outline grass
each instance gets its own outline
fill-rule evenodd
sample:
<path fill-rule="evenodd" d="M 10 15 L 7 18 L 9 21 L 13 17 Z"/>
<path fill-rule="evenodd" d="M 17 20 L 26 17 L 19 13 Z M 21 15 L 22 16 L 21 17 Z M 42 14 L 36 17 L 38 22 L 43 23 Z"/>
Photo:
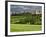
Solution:
<path fill-rule="evenodd" d="M 10 31 L 13 32 L 18 32 L 29 31 L 40 31 L 42 26 L 40 25 L 34 25 L 22 24 L 11 24 Z"/>

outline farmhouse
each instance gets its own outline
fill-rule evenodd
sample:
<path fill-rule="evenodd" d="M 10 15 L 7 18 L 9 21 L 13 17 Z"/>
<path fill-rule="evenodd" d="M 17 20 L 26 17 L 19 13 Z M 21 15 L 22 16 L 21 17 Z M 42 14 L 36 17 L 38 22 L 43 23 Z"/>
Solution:
<path fill-rule="evenodd" d="M 32 14 L 41 14 L 43 13 L 39 10 L 34 10 L 30 12 L 32 12 Z"/>

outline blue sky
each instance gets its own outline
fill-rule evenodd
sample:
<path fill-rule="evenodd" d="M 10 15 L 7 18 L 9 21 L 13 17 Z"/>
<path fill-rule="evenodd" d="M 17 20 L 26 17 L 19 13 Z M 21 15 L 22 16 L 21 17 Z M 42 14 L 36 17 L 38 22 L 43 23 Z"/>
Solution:
<path fill-rule="evenodd" d="M 34 6 L 30 5 L 32 6 L 24 5 L 10 5 L 11 7 L 10 6 L 11 12 L 16 12 L 27 11 L 36 10 L 40 10 L 41 12 L 42 8 L 41 6 Z"/>

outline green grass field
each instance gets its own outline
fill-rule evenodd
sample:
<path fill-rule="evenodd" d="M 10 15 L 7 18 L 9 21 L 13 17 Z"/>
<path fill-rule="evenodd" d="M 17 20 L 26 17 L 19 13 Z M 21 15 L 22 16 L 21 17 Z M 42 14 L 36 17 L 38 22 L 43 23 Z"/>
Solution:
<path fill-rule="evenodd" d="M 32 16 L 31 14 L 25 14 L 21 15 L 23 14 L 17 14 L 19 15 L 11 16 L 10 23 L 10 31 L 13 32 L 18 32 L 31 31 L 38 31 L 42 30 L 41 19 L 41 14 L 40 16 L 38 15 L 33 16 L 35 15 Z"/>
<path fill-rule="evenodd" d="M 42 27 L 42 25 L 34 25 L 22 24 L 11 24 L 10 29 L 11 32 L 18 32 L 29 31 L 40 31 Z"/>

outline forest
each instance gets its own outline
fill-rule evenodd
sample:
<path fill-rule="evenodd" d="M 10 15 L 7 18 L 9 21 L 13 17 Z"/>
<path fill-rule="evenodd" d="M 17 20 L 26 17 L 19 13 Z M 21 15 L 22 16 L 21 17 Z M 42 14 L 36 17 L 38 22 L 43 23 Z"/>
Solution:
<path fill-rule="evenodd" d="M 40 17 L 42 17 L 41 14 L 32 14 L 28 12 L 26 13 L 14 14 L 11 15 L 11 24 L 29 24 L 32 25 L 30 24 L 37 25 L 41 25 L 42 18 Z"/>

